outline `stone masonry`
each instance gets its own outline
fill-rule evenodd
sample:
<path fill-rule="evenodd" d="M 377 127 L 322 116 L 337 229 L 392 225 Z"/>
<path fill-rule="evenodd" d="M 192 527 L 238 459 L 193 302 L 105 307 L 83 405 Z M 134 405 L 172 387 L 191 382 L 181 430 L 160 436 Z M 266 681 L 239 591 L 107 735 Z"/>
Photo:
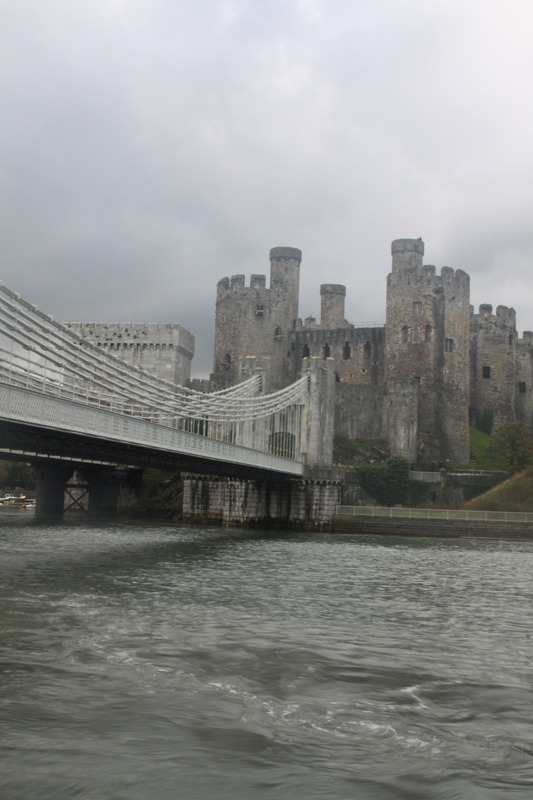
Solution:
<path fill-rule="evenodd" d="M 336 386 L 335 431 L 356 438 L 384 438 L 393 452 L 421 465 L 449 462 L 462 465 L 470 460 L 468 425 L 494 426 L 517 419 L 533 431 L 533 333 L 525 332 L 521 340 L 517 336 L 514 310 L 499 305 L 494 315 L 491 305 L 482 305 L 476 315 L 470 305 L 470 278 L 463 270 L 424 264 L 424 242 L 420 239 L 400 239 L 392 242 L 392 268 L 387 280 L 386 325 L 358 328 L 344 318 L 345 287 L 336 283 L 321 285 L 321 320 L 298 318 L 298 292 L 301 252 L 293 248 L 274 248 L 271 252 L 271 272 L 269 289 L 264 275 L 253 275 L 247 288 L 243 274 L 223 279 L 218 283 L 214 365 L 211 380 L 212 388 L 224 388 L 248 377 L 247 367 L 255 357 L 271 391 L 288 385 L 300 376 L 304 358 L 334 359 Z"/>
<path fill-rule="evenodd" d="M 191 361 L 194 355 L 195 337 L 178 323 L 90 323 L 70 322 L 65 324 L 68 328 L 94 344 L 131 364 L 163 379 L 178 385 L 187 385 L 190 380 Z"/>

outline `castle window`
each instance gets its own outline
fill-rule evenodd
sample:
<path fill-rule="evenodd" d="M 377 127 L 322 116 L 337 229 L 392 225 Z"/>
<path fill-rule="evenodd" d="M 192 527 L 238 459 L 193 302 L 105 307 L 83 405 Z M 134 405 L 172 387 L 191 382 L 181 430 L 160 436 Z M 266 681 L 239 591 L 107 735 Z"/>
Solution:
<path fill-rule="evenodd" d="M 482 368 L 482 377 L 485 379 L 489 379 L 491 376 L 491 366 L 485 365 Z"/>
<path fill-rule="evenodd" d="M 278 327 L 276 327 L 274 333 L 274 339 L 278 341 L 282 340 L 283 336 L 282 335 L 282 328 Z"/>
<path fill-rule="evenodd" d="M 518 386 L 519 392 L 520 393 L 526 393 L 526 383 L 524 382 L 519 382 Z"/>
<path fill-rule="evenodd" d="M 343 359 L 347 360 L 350 359 L 351 355 L 351 348 L 348 342 L 345 342 L 343 349 Z"/>
<path fill-rule="evenodd" d="M 302 358 L 306 358 L 310 356 L 310 349 L 308 344 L 305 344 L 302 349 Z"/>
<path fill-rule="evenodd" d="M 444 351 L 445 353 L 449 353 L 453 352 L 454 348 L 454 339 L 449 338 L 445 338 L 444 343 Z"/>
<path fill-rule="evenodd" d="M 328 343 L 326 343 L 323 348 L 323 358 L 325 359 L 329 357 L 331 353 L 331 349 Z"/>
<path fill-rule="evenodd" d="M 257 304 L 256 307 L 256 312 L 255 310 L 256 317 L 263 318 L 264 316 L 264 305 L 260 304 Z"/>
<path fill-rule="evenodd" d="M 417 316 L 421 313 L 422 303 L 418 301 L 414 301 L 416 302 L 413 302 L 413 316 Z"/>
<path fill-rule="evenodd" d="M 223 368 L 227 370 L 229 370 L 231 366 L 231 360 L 232 362 L 231 355 L 227 353 L 224 357 L 223 362 Z"/>
<path fill-rule="evenodd" d="M 407 343 L 408 341 L 408 328 L 407 326 L 403 326 L 401 330 L 401 339 L 402 343 Z"/>
<path fill-rule="evenodd" d="M 432 330 L 430 325 L 426 325 L 425 328 L 425 341 L 427 342 L 431 342 Z"/>
<path fill-rule="evenodd" d="M 419 343 L 419 331 L 418 327 L 414 327 L 413 330 L 413 342 L 417 343 L 418 341 Z"/>
<path fill-rule="evenodd" d="M 513 342 L 513 335 L 511 334 L 509 334 L 509 345 L 512 346 Z"/>
<path fill-rule="evenodd" d="M 371 351 L 371 346 L 369 341 L 368 340 L 365 342 L 364 349 L 364 358 L 366 359 L 370 359 Z"/>

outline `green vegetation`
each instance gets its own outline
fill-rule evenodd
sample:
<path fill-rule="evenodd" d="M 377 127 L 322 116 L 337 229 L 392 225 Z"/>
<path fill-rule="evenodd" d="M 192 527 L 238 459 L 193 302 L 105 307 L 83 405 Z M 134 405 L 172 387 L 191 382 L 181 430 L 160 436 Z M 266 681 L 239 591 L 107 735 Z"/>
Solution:
<path fill-rule="evenodd" d="M 338 465 L 349 466 L 356 466 L 362 463 L 384 462 L 391 454 L 384 440 L 376 439 L 358 439 L 354 440 L 343 434 L 338 434 L 334 436 L 333 457 L 333 463 Z"/>
<path fill-rule="evenodd" d="M 516 511 L 533 512 L 533 467 L 528 467 L 527 469 L 517 474 L 483 494 L 464 504 L 463 508 L 489 511 Z"/>
<path fill-rule="evenodd" d="M 30 467 L 25 462 L 4 461 L 0 461 L 0 487 L 3 489 L 34 489 L 36 483 L 34 475 Z"/>
<path fill-rule="evenodd" d="M 474 428 L 470 428 L 470 445 L 472 460 L 470 464 L 460 467 L 463 469 L 509 471 L 514 472 L 524 469 L 527 465 L 533 465 L 533 436 L 520 422 L 504 423 L 490 436 L 482 431 Z"/>
<path fill-rule="evenodd" d="M 501 425 L 492 436 L 486 450 L 486 454 L 498 462 L 505 468 L 513 472 L 521 471 L 526 467 L 533 464 L 533 435 L 518 421 Z"/>
<path fill-rule="evenodd" d="M 470 428 L 470 447 L 472 462 L 462 468 L 470 468 L 478 470 L 495 469 L 491 457 L 486 454 L 487 448 L 490 441 L 490 435 L 475 428 Z"/>
<path fill-rule="evenodd" d="M 405 503 L 411 482 L 409 476 L 409 464 L 407 460 L 400 456 L 395 455 L 388 458 L 385 463 L 362 465 L 355 470 L 357 477 L 362 488 L 381 505 L 388 506 L 401 505 Z"/>

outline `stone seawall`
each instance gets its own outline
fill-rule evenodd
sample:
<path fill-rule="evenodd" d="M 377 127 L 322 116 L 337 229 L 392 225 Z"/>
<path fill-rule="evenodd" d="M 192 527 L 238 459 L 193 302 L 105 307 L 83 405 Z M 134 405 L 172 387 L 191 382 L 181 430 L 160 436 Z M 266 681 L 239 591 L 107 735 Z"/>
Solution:
<path fill-rule="evenodd" d="M 532 523 L 452 520 L 429 520 L 337 515 L 332 518 L 331 527 L 332 532 L 347 533 L 361 535 L 409 536 L 435 538 L 472 538 L 518 540 L 533 540 L 533 527 Z"/>

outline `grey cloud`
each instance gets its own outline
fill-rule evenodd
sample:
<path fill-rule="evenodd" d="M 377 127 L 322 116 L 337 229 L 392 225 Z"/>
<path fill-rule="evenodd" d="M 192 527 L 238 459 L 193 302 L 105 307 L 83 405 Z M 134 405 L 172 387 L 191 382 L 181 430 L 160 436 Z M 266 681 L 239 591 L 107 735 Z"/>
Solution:
<path fill-rule="evenodd" d="M 177 321 L 198 337 L 194 373 L 207 374 L 210 370 L 216 282 L 226 275 L 268 271 L 268 250 L 279 244 L 302 248 L 301 315 L 319 314 L 319 283 L 330 281 L 347 284 L 346 312 L 352 322 L 383 321 L 391 239 L 423 236 L 427 262 L 463 268 L 472 275 L 472 301 L 515 306 L 520 329 L 533 327 L 533 300 L 529 288 L 533 256 L 531 225 L 533 159 L 529 141 L 533 105 L 529 85 L 533 56 L 529 45 L 533 14 L 526 0 L 457 2 L 320 0 L 202 0 L 194 4 L 164 0 L 96 0 L 71 4 L 56 0 L 43 4 L 31 0 L 3 9 L 2 129 L 0 133 L 2 280 L 59 319 Z"/>

